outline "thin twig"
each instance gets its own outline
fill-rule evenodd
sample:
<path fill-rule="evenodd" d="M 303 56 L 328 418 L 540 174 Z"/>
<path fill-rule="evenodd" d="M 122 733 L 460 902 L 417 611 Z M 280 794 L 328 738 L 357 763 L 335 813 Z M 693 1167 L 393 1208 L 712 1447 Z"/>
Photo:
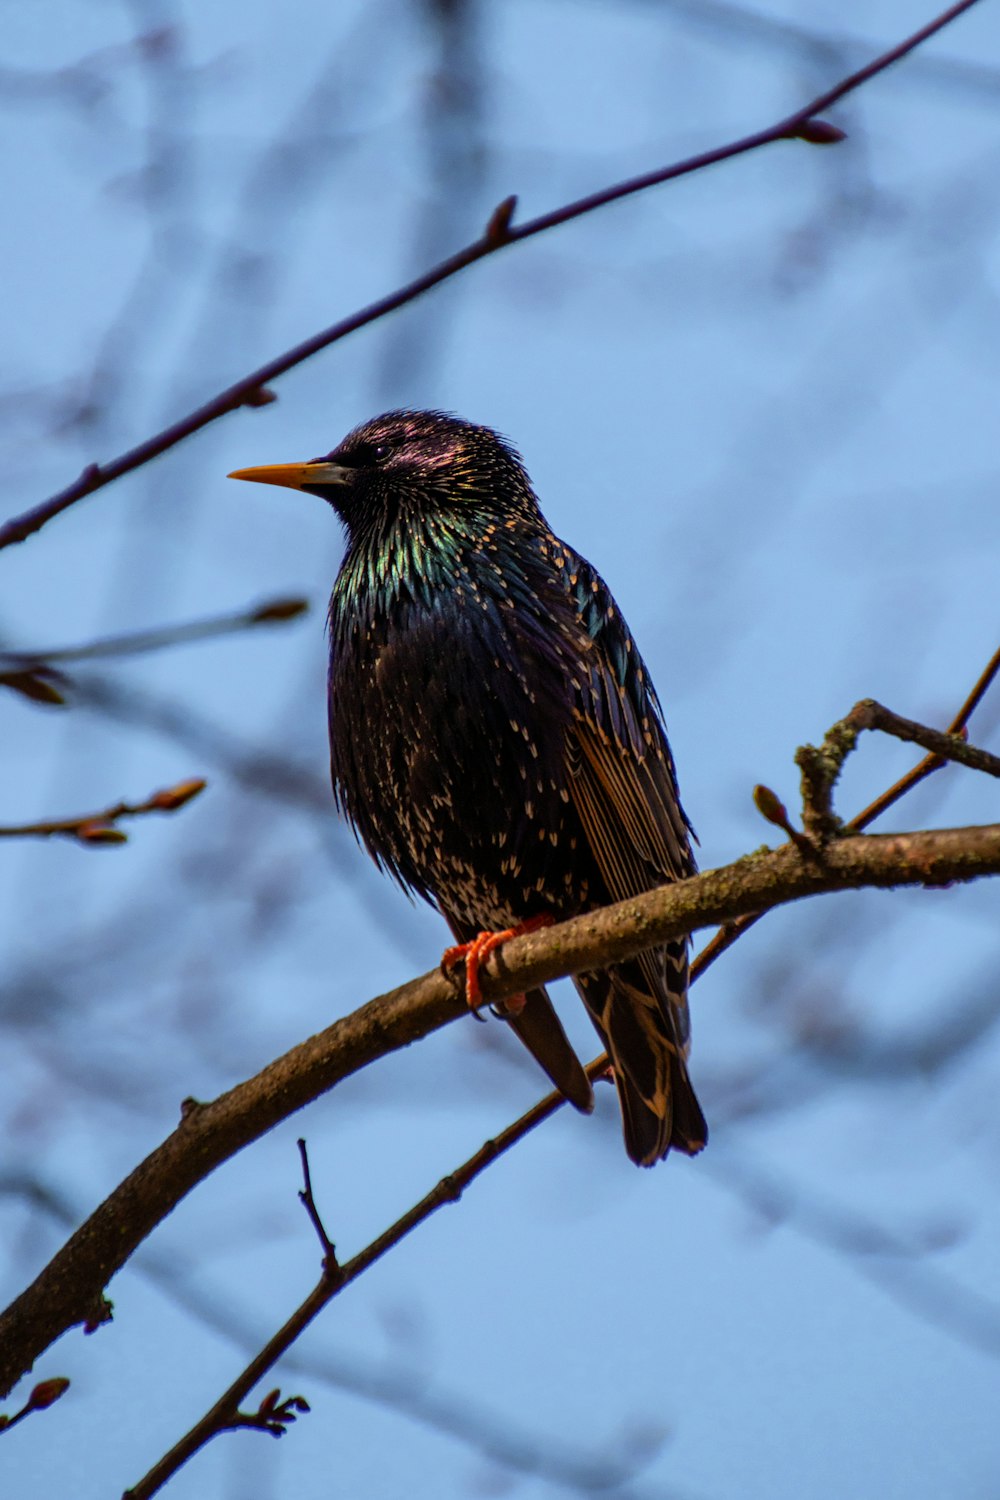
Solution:
<path fill-rule="evenodd" d="M 287 622 L 308 612 L 309 600 L 295 597 L 270 600 L 251 608 L 172 626 L 161 627 L 97 639 L 80 645 L 34 650 L 0 650 L 0 681 L 7 668 L 39 670 L 54 662 L 61 663 L 145 654 L 179 645 L 207 640 L 267 625 Z"/>
<path fill-rule="evenodd" d="M 845 825 L 846 832 L 861 832 L 917 784 L 947 763 L 939 755 L 929 754 L 913 768 Z M 1000 649 L 999 647 L 985 667 L 965 700 L 946 730 L 948 735 L 960 735 L 964 732 L 972 715 L 1000 672 Z"/>
<path fill-rule="evenodd" d="M 846 758 L 855 749 L 859 732 L 877 730 L 909 743 L 914 743 L 927 750 L 937 763 L 953 761 L 992 776 L 1000 776 L 1000 758 L 969 744 L 962 733 L 954 732 L 943 733 L 900 716 L 871 699 L 859 701 L 848 714 L 828 731 L 821 747 L 801 746 L 794 757 L 802 773 L 803 819 L 807 834 L 821 844 L 838 832 L 841 825 L 832 810 L 832 795 Z"/>
<path fill-rule="evenodd" d="M 11 1416 L 0 1412 L 0 1433 L 6 1433 L 32 1413 L 46 1409 L 60 1399 L 70 1385 L 70 1380 L 65 1377 L 51 1377 L 38 1383 L 32 1390 L 25 1405 Z"/>
<path fill-rule="evenodd" d="M 244 406 L 260 405 L 270 383 L 314 354 L 406 304 L 485 257 L 634 194 L 782 140 L 805 140 L 827 145 L 843 134 L 817 118 L 822 112 L 896 62 L 975 5 L 979 0 L 960 0 L 923 27 L 779 122 L 719 147 L 620 182 L 516 226 L 511 223 L 514 208 L 508 197 L 494 210 L 482 235 L 416 279 L 325 329 L 269 361 L 168 427 L 105 464 L 90 463 L 75 481 L 45 501 L 0 526 L 0 548 L 24 540 L 75 503 L 144 464 L 217 419 Z"/>
<path fill-rule="evenodd" d="M 101 811 L 70 818 L 46 820 L 20 825 L 0 825 L 0 838 L 45 837 L 59 836 L 71 838 L 88 846 L 105 845 L 119 845 L 127 841 L 128 835 L 116 826 L 119 820 L 156 812 L 169 813 L 179 810 L 203 791 L 207 783 L 203 778 L 193 778 L 156 792 L 143 802 L 132 804 L 122 801 Z"/>
<path fill-rule="evenodd" d="M 940 754 L 927 754 L 924 759 L 842 826 L 842 834 L 860 833 L 928 776 L 948 763 Z M 724 924 L 694 959 L 691 966 L 692 981 L 702 975 L 712 964 L 766 913 L 750 913 Z M 949 737 L 963 735 L 969 720 L 1000 672 L 1000 648 L 998 648 L 984 668 L 945 732 Z"/>
<path fill-rule="evenodd" d="M 925 749 L 936 758 L 957 763 L 993 777 L 1000 777 L 1000 757 L 969 743 L 962 733 L 941 732 L 900 716 L 871 698 L 860 701 L 851 711 L 849 719 L 857 730 L 876 730 Z"/>
<path fill-rule="evenodd" d="M 314 1197 L 306 1140 L 300 1137 L 297 1142 L 303 1174 L 304 1188 L 299 1193 L 299 1198 L 305 1209 L 320 1242 L 323 1253 L 325 1270 L 331 1274 L 340 1272 L 335 1247 L 326 1230 Z"/>
<path fill-rule="evenodd" d="M 614 1494 L 614 1500 L 640 1500 L 633 1483 L 662 1450 L 663 1443 L 646 1444 L 631 1456 L 621 1453 L 612 1438 L 606 1447 L 594 1448 L 569 1432 L 562 1437 L 528 1425 L 529 1413 L 502 1412 L 491 1391 L 450 1390 L 436 1378 L 432 1387 L 414 1380 L 405 1363 L 345 1352 L 318 1351 L 314 1343 L 308 1351 L 291 1349 L 282 1362 L 282 1369 L 347 1394 L 421 1426 L 437 1436 L 467 1446 L 472 1453 L 515 1474 L 545 1481 L 592 1500 L 595 1493 Z M 208 1285 L 174 1254 L 146 1250 L 133 1259 L 131 1270 L 148 1279 L 175 1305 L 248 1358 L 266 1339 L 258 1305 L 252 1317 L 229 1298 L 221 1285 Z M 0 1192 L 49 1217 L 68 1233 L 83 1217 L 75 1201 L 30 1172 L 0 1172 Z"/>
<path fill-rule="evenodd" d="M 446 1204 L 457 1203 L 465 1189 L 495 1161 L 566 1102 L 562 1095 L 553 1092 L 493 1139 L 486 1141 L 465 1163 L 441 1179 L 434 1188 L 352 1259 L 330 1271 L 325 1256 L 323 1273 L 311 1292 L 204 1416 L 154 1465 L 138 1484 L 126 1491 L 123 1500 L 149 1500 L 188 1459 L 220 1432 L 233 1424 L 233 1415 L 247 1395 L 332 1300 L 404 1238 Z M 606 1059 L 601 1057 L 586 1069 L 593 1081 L 605 1072 Z"/>

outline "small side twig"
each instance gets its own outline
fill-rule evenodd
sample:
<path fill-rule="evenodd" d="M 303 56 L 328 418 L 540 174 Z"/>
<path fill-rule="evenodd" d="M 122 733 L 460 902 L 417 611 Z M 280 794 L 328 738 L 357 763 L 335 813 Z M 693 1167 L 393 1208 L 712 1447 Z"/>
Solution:
<path fill-rule="evenodd" d="M 842 832 L 846 834 L 861 833 L 919 783 L 948 763 L 941 755 L 929 753 L 925 758 L 843 825 Z M 692 979 L 697 978 L 762 917 L 765 913 L 752 913 L 737 918 L 723 924 L 694 959 L 691 968 Z M 945 732 L 948 737 L 964 735 L 969 720 L 1000 673 L 1000 646 L 985 666 Z"/>
<path fill-rule="evenodd" d="M 8 1432 L 29 1415 L 34 1412 L 46 1409 L 56 1402 L 70 1386 L 70 1380 L 65 1377 L 53 1377 L 37 1383 L 30 1393 L 27 1402 L 19 1411 L 10 1416 L 5 1413 L 0 1413 L 0 1433 Z"/>
<path fill-rule="evenodd" d="M 446 1175 L 420 1200 L 369 1245 L 337 1269 L 335 1277 L 328 1274 L 326 1254 L 323 1273 L 316 1286 L 207 1413 L 123 1496 L 123 1500 L 149 1500 L 184 1464 L 219 1433 L 235 1426 L 251 1426 L 271 1431 L 280 1392 L 271 1392 L 255 1414 L 242 1413 L 238 1405 L 334 1298 L 441 1207 L 459 1201 L 465 1189 L 497 1159 L 567 1102 L 562 1095 L 554 1091 L 494 1138 L 487 1141 L 456 1170 Z M 301 1198 L 325 1248 L 329 1241 L 313 1202 L 304 1142 L 298 1142 L 307 1184 Z M 587 1073 L 593 1082 L 606 1074 L 608 1059 L 604 1054 L 588 1065 Z M 264 1411 L 273 1396 L 276 1404 Z M 301 1403 L 301 1396 L 288 1400 Z"/>
<path fill-rule="evenodd" d="M 69 818 L 45 820 L 19 825 L 0 825 L 0 838 L 66 836 L 86 845 L 119 845 L 127 842 L 128 834 L 116 825 L 120 819 L 140 816 L 155 812 L 170 813 L 179 810 L 203 791 L 207 783 L 204 778 L 191 778 L 168 788 L 159 790 L 142 802 L 133 804 L 122 801 L 103 810 Z"/>
<path fill-rule="evenodd" d="M 784 804 L 773 790 L 759 783 L 753 790 L 753 796 L 756 808 L 766 820 L 786 833 L 791 842 L 806 856 L 816 857 L 817 850 L 811 839 L 793 826 Z"/>
<path fill-rule="evenodd" d="M 941 732 L 900 716 L 872 699 L 864 699 L 854 706 L 847 718 L 857 730 L 875 730 L 888 734 L 905 742 L 917 744 L 942 761 L 952 761 L 994 777 L 1000 777 L 1000 757 L 968 743 L 963 731 Z"/>
<path fill-rule="evenodd" d="M 856 747 L 858 730 L 845 718 L 829 729 L 821 746 L 803 745 L 796 751 L 794 759 L 801 772 L 801 786 L 803 827 L 815 846 L 822 847 L 841 831 L 841 821 L 833 811 L 833 792 L 846 758 Z"/>
<path fill-rule="evenodd" d="M 160 627 L 99 639 L 79 645 L 32 650 L 0 650 L 0 682 L 7 682 L 9 676 L 31 672 L 57 678 L 60 674 L 47 672 L 50 664 L 145 654 L 183 644 L 199 642 L 267 625 L 291 621 L 309 610 L 309 601 L 299 597 L 281 597 L 241 610 L 173 626 Z"/>
<path fill-rule="evenodd" d="M 861 832 L 897 801 L 928 776 L 946 764 L 946 760 L 934 753 L 927 756 L 845 825 L 846 832 Z M 969 720 L 1000 672 L 1000 647 L 998 647 L 975 683 L 945 732 L 949 735 L 964 735 Z"/>
<path fill-rule="evenodd" d="M 19 665 L 15 658 L 5 653 L 0 656 L 0 686 L 4 686 L 31 701 L 48 706 L 64 706 L 66 701 L 64 690 L 68 685 L 68 677 L 41 663 L 26 665 Z"/>
<path fill-rule="evenodd" d="M 317 1234 L 323 1251 L 324 1272 L 328 1274 L 340 1273 L 341 1269 L 337 1260 L 335 1245 L 327 1233 L 315 1201 L 306 1141 L 300 1137 L 297 1142 L 303 1174 L 304 1187 L 298 1195 Z"/>
<path fill-rule="evenodd" d="M 248 1413 L 238 1409 L 231 1420 L 224 1424 L 224 1429 L 233 1430 L 241 1428 L 263 1431 L 279 1439 L 297 1419 L 298 1414 L 309 1412 L 311 1408 L 307 1400 L 298 1394 L 282 1399 L 280 1388 L 274 1388 L 264 1397 L 256 1411 Z"/>
<path fill-rule="evenodd" d="M 848 831 L 833 812 L 832 801 L 833 791 L 847 756 L 856 748 L 858 736 L 862 731 L 878 731 L 925 748 L 939 765 L 951 761 L 992 776 L 1000 777 L 1000 758 L 967 742 L 962 724 L 959 729 L 941 732 L 900 716 L 872 699 L 865 699 L 858 702 L 845 717 L 830 728 L 819 748 L 809 745 L 801 746 L 794 756 L 802 777 L 803 822 L 807 833 L 821 845 L 842 831 Z"/>

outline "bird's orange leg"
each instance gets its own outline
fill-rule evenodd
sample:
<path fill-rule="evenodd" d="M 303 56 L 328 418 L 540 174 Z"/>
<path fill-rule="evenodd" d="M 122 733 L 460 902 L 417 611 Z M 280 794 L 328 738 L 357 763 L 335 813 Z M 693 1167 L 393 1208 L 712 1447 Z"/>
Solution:
<path fill-rule="evenodd" d="M 479 981 L 479 970 L 493 951 L 509 940 L 554 924 L 554 917 L 544 914 L 529 919 L 503 931 L 483 931 L 469 942 L 448 948 L 442 956 L 441 967 L 447 972 L 464 960 L 466 971 L 466 998 L 469 1008 L 477 1015 L 483 1003 Z M 525 995 L 509 996 L 502 1004 L 506 1014 L 517 1014 L 525 1005 Z"/>

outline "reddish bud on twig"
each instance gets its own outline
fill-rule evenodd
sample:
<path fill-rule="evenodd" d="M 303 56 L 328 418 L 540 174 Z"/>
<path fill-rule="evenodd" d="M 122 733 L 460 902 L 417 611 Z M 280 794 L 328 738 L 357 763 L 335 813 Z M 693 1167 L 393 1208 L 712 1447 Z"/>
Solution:
<path fill-rule="evenodd" d="M 168 812 L 181 808 L 204 790 L 207 782 L 202 778 L 192 778 L 169 788 L 158 791 L 150 800 L 150 806 L 156 810 Z"/>
<path fill-rule="evenodd" d="M 61 1397 L 71 1383 L 66 1377 L 53 1377 L 37 1384 L 33 1389 L 24 1407 L 12 1416 L 0 1412 L 0 1432 L 14 1426 L 34 1411 L 46 1409 Z M 294 1421 L 294 1414 L 284 1419 Z"/>
<path fill-rule="evenodd" d="M 510 195 L 501 202 L 494 210 L 488 222 L 485 232 L 484 239 L 489 245 L 496 245 L 504 243 L 508 239 L 512 218 L 518 201 L 516 195 Z"/>
<path fill-rule="evenodd" d="M 816 852 L 810 839 L 792 825 L 786 807 L 774 792 L 766 786 L 759 784 L 753 788 L 753 797 L 757 809 L 767 821 L 782 829 L 800 851 L 812 855 Z"/>
<path fill-rule="evenodd" d="M 253 624 L 275 622 L 281 622 L 295 618 L 309 611 L 309 601 L 301 597 L 275 600 L 260 606 L 252 612 L 249 618 Z"/>
<path fill-rule="evenodd" d="M 128 839 L 128 835 L 123 831 L 106 823 L 92 822 L 87 822 L 80 825 L 75 831 L 75 837 L 83 843 L 113 845 L 124 844 Z"/>
<path fill-rule="evenodd" d="M 19 693 L 30 700 L 52 706 L 60 706 L 65 704 L 66 699 L 53 683 L 59 679 L 61 675 L 47 668 L 33 668 L 0 673 L 0 683 Z"/>
<path fill-rule="evenodd" d="M 766 820 L 786 832 L 789 832 L 790 822 L 786 807 L 774 792 L 769 788 L 761 784 L 756 784 L 753 789 L 753 798 L 757 809 Z"/>
<path fill-rule="evenodd" d="M 25 1411 L 47 1409 L 58 1400 L 70 1386 L 70 1379 L 63 1377 L 53 1377 L 38 1383 L 31 1392 Z"/>
<path fill-rule="evenodd" d="M 847 138 L 847 132 L 827 121 L 814 117 L 803 122 L 788 132 L 788 139 L 799 139 L 815 145 L 831 145 L 840 143 Z"/>
<path fill-rule="evenodd" d="M 252 390 L 245 395 L 242 402 L 243 405 L 252 408 L 262 407 L 278 401 L 278 394 L 268 386 L 261 386 Z"/>
<path fill-rule="evenodd" d="M 295 1422 L 298 1413 L 310 1412 L 309 1403 L 301 1396 L 291 1396 L 282 1401 L 280 1388 L 274 1388 L 263 1398 L 257 1410 L 253 1413 L 237 1412 L 235 1421 L 230 1424 L 235 1427 L 244 1427 L 264 1431 L 275 1437 L 283 1436 L 288 1426 Z"/>

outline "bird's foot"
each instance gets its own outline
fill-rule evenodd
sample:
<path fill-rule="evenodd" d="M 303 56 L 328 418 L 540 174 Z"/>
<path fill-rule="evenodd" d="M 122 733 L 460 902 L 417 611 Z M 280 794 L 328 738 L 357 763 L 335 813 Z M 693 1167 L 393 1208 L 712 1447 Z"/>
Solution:
<path fill-rule="evenodd" d="M 479 1011 L 483 1003 L 478 972 L 491 953 L 509 940 L 554 924 L 554 918 L 546 913 L 501 931 L 484 931 L 468 942 L 451 947 L 442 955 L 441 966 L 446 973 L 464 960 L 466 972 L 466 998 L 468 1006 L 480 1020 Z M 517 1015 L 525 1006 L 525 996 L 520 994 L 509 997 L 501 1003 L 500 1014 Z"/>

